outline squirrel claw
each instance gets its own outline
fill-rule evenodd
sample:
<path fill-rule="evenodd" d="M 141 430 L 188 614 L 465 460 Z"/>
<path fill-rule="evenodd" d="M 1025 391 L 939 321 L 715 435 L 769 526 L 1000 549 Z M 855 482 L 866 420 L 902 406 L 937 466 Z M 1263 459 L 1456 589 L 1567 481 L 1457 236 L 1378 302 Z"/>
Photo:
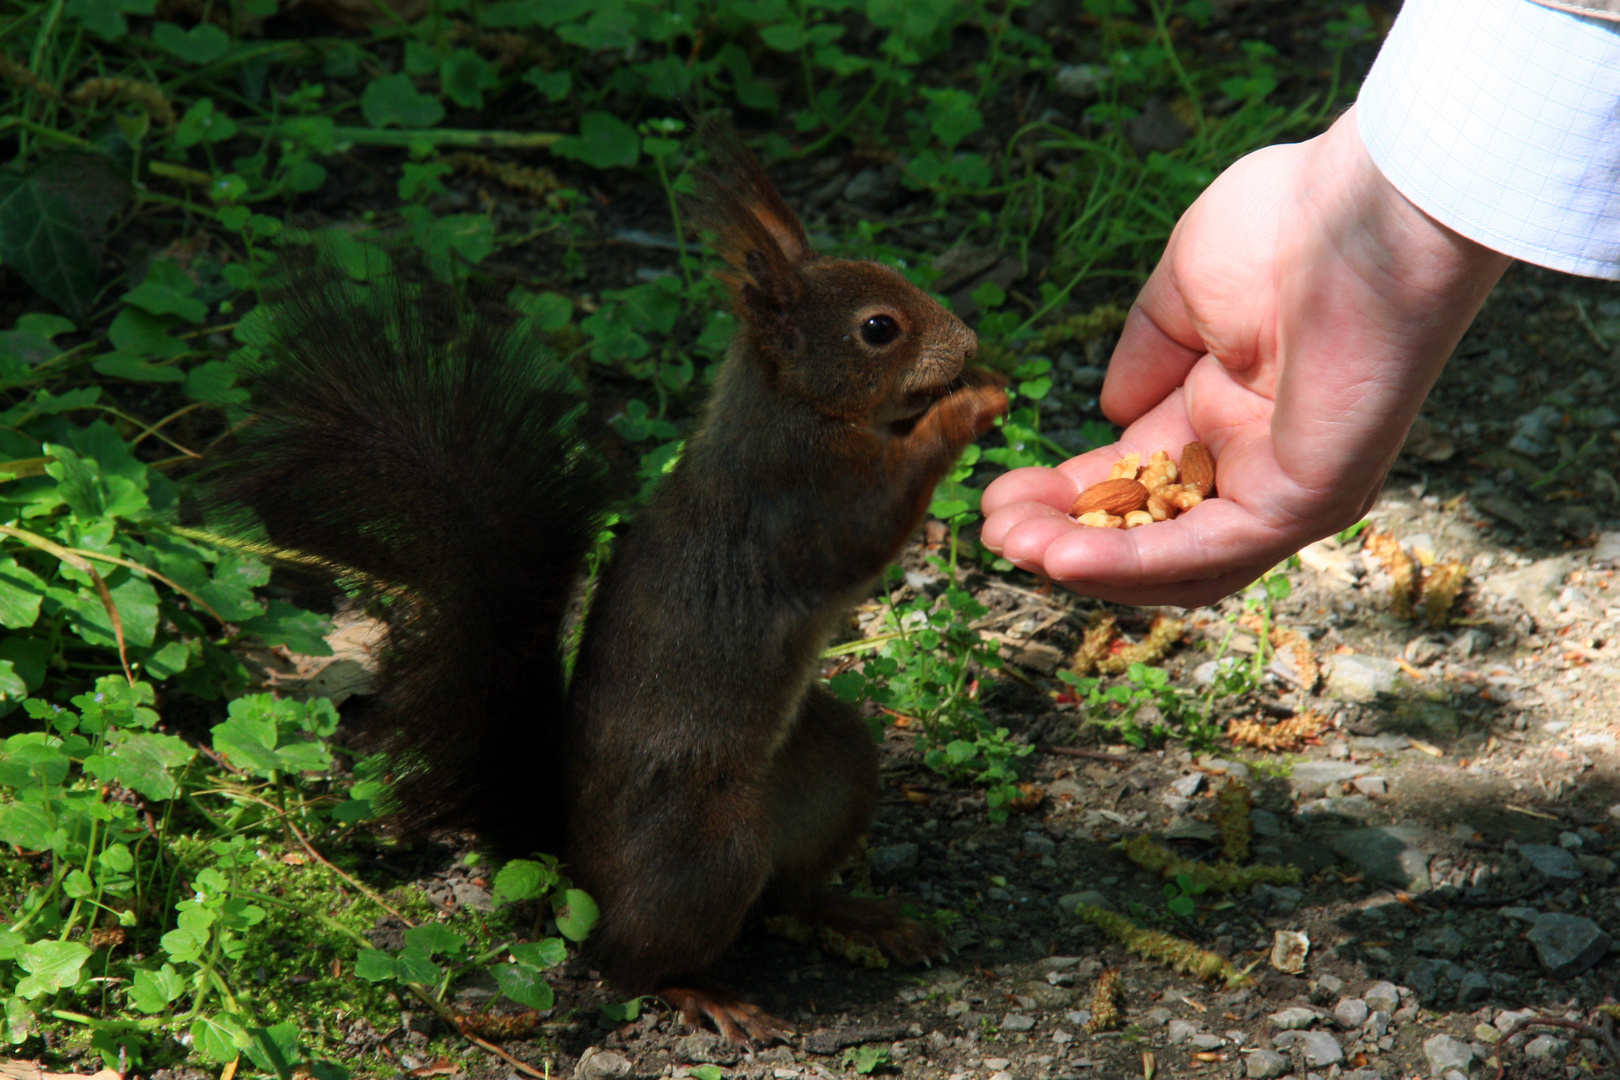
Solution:
<path fill-rule="evenodd" d="M 721 990 L 686 987 L 666 987 L 657 994 L 673 1008 L 678 1009 L 686 1026 L 694 1031 L 701 1031 L 705 1017 L 723 1038 L 738 1046 L 751 1046 L 754 1042 L 765 1043 L 787 1041 L 793 1030 L 790 1026 L 756 1006 Z"/>

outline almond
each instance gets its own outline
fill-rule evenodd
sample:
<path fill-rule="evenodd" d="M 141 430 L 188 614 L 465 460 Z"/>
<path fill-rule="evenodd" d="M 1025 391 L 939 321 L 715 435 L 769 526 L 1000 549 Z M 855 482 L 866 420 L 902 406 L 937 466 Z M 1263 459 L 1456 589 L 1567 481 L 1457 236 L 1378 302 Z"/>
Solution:
<path fill-rule="evenodd" d="M 1206 446 L 1200 442 L 1188 443 L 1183 449 L 1180 464 L 1180 479 L 1183 486 L 1197 490 L 1201 496 L 1208 497 L 1213 493 L 1215 486 L 1215 464 Z"/>
<path fill-rule="evenodd" d="M 1145 509 L 1149 495 L 1148 491 L 1138 480 L 1122 477 L 1104 481 L 1089 488 L 1079 494 L 1069 512 L 1071 516 L 1078 517 L 1096 511 L 1102 511 L 1113 517 L 1122 517 L 1129 512 Z"/>

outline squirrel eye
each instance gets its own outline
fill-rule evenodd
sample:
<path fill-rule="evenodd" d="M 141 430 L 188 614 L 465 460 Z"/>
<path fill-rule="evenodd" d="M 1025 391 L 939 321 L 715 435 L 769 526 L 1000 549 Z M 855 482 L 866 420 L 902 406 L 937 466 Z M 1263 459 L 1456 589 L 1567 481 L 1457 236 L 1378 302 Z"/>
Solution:
<path fill-rule="evenodd" d="M 900 334 L 900 327 L 897 321 L 889 315 L 879 314 L 870 317 L 863 322 L 860 331 L 863 341 L 872 346 L 881 346 L 893 342 Z"/>

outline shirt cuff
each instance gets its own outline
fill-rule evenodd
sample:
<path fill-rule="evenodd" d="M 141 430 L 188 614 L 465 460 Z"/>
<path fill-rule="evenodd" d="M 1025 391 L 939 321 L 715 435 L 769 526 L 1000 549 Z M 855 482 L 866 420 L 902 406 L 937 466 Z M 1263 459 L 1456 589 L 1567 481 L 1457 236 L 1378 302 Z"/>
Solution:
<path fill-rule="evenodd" d="M 1489 248 L 1538 265 L 1587 276 L 1620 278 L 1620 23 L 1562 12 L 1523 0 L 1407 0 L 1359 94 L 1357 127 L 1373 162 L 1407 199 L 1444 225 Z"/>

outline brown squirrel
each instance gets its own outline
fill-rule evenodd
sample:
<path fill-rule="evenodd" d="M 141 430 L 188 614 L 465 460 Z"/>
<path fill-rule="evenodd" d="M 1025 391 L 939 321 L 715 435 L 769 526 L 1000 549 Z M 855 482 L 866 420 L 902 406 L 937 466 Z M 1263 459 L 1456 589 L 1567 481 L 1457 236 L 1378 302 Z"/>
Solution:
<path fill-rule="evenodd" d="M 447 288 L 397 272 L 297 271 L 282 289 L 253 380 L 255 418 L 226 452 L 217 497 L 255 514 L 273 542 L 341 566 L 362 598 L 387 598 L 390 621 L 378 721 L 400 765 L 395 791 L 408 824 L 469 824 L 510 849 L 564 851 L 568 873 L 597 900 L 601 913 L 589 946 L 605 973 L 626 993 L 658 993 L 695 1028 L 705 1016 L 733 1042 L 782 1036 L 784 1024 L 705 980 L 753 910 L 787 911 L 882 946 L 906 963 L 938 953 L 941 939 L 880 901 L 831 896 L 823 887 L 868 827 L 878 792 L 878 756 L 868 727 L 816 680 L 819 656 L 852 604 L 862 599 L 923 518 L 935 485 L 963 448 L 1007 408 L 998 379 L 968 370 L 977 339 L 962 322 L 888 266 L 815 256 L 799 221 L 734 135 L 711 132 L 693 214 L 715 237 L 740 325 L 704 411 L 677 464 L 623 538 L 597 579 L 571 679 L 565 680 L 558 641 L 570 594 L 609 500 L 606 470 L 582 433 L 579 397 L 490 290 L 456 302 Z"/>

